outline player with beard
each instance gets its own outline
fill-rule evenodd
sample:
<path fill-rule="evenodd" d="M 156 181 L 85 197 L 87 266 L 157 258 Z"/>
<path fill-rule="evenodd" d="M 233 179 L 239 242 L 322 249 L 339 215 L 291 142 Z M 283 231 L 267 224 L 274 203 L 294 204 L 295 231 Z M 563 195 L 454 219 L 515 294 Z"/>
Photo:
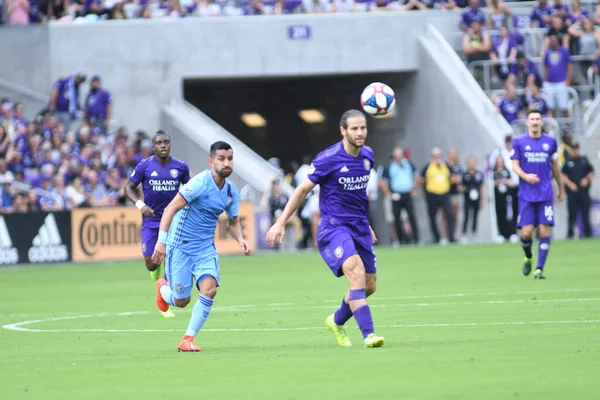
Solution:
<path fill-rule="evenodd" d="M 219 216 L 225 211 L 229 219 L 231 233 L 237 240 L 246 255 L 250 254 L 249 246 L 244 237 L 238 220 L 239 194 L 235 185 L 228 178 L 233 171 L 233 150 L 227 142 L 218 141 L 211 145 L 209 162 L 210 168 L 192 178 L 178 193 L 164 211 L 160 224 L 159 236 L 152 257 L 154 263 L 159 264 L 165 259 L 166 280 L 161 278 L 157 283 L 156 304 L 161 311 L 168 309 L 169 305 L 183 308 L 190 302 L 192 287 L 196 286 L 200 292 L 184 337 L 178 347 L 179 352 L 197 352 L 203 350 L 194 344 L 194 338 L 201 328 L 209 315 L 220 280 L 219 258 L 214 242 L 214 236 Z"/>
<path fill-rule="evenodd" d="M 518 210 L 517 226 L 521 229 L 521 245 L 525 254 L 525 259 L 522 271 L 525 276 L 530 274 L 532 267 L 532 239 L 533 231 L 537 226 L 539 237 L 539 245 L 537 266 L 533 276 L 537 279 L 545 279 L 543 271 L 550 247 L 551 232 L 554 220 L 552 178 L 556 180 L 558 187 L 557 201 L 562 201 L 565 196 L 561 172 L 558 160 L 557 145 L 556 139 L 542 132 L 542 113 L 535 109 L 528 112 L 526 123 L 528 130 L 527 134 L 514 139 L 511 157 L 514 171 L 519 177 Z"/>
<path fill-rule="evenodd" d="M 317 237 L 318 246 L 322 257 L 336 277 L 347 276 L 350 288 L 346 293 L 338 310 L 326 319 L 325 325 L 335 336 L 338 345 L 345 347 L 352 345 L 343 326 L 350 318 L 354 317 L 362 333 L 365 347 L 381 347 L 384 343 L 384 338 L 375 334 L 370 308 L 366 301 L 367 297 L 375 292 L 376 284 L 376 258 L 372 247 L 376 239 L 368 220 L 368 199 L 366 191 L 374 158 L 372 149 L 364 145 L 368 134 L 365 115 L 359 110 L 348 110 L 341 116 L 340 127 L 342 140 L 317 155 L 313 162 L 307 179 L 297 187 L 280 217 L 267 233 L 267 240 L 270 246 L 274 246 L 276 240 L 283 241 L 287 222 L 308 194 L 316 185 L 320 185 L 319 204 L 321 216 Z"/>
<path fill-rule="evenodd" d="M 130 176 L 129 181 L 125 187 L 125 192 L 130 201 L 134 203 L 143 215 L 141 232 L 142 244 L 142 251 L 147 269 L 150 273 L 151 278 L 155 281 L 163 277 L 163 270 L 160 263 L 156 264 L 151 259 L 152 253 L 158 237 L 160 220 L 164 210 L 177 193 L 181 184 L 186 184 L 190 179 L 189 169 L 185 162 L 170 156 L 171 146 L 170 136 L 160 129 L 152 139 L 154 154 L 138 163 L 136 167 Z M 168 309 L 161 313 L 163 317 L 168 318 L 176 316 Z M 143 195 L 143 200 L 138 198 L 137 188 L 142 183 Z"/>

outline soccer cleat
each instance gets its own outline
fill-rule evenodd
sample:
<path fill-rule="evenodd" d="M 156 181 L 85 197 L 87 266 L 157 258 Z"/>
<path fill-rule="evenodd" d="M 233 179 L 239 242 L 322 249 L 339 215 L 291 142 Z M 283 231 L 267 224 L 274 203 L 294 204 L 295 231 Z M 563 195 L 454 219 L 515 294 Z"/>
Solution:
<path fill-rule="evenodd" d="M 172 311 L 168 310 L 165 312 L 161 311 L 161 314 L 162 318 L 174 318 L 176 316 Z"/>
<path fill-rule="evenodd" d="M 160 288 L 163 286 L 168 285 L 167 281 L 164 279 L 159 279 L 156 283 L 157 290 L 156 299 L 156 303 L 158 308 L 161 312 L 166 313 L 169 309 L 169 305 L 163 298 L 160 292 Z"/>
<path fill-rule="evenodd" d="M 334 313 L 333 315 L 328 316 L 325 322 L 325 325 L 335 336 L 337 344 L 342 347 L 348 347 L 352 346 L 350 339 L 347 336 L 346 331 L 344 326 L 335 324 L 334 317 Z"/>
<path fill-rule="evenodd" d="M 200 347 L 196 346 L 193 342 L 193 337 L 191 336 L 184 336 L 178 347 L 178 352 L 201 352 L 202 350 Z"/>
<path fill-rule="evenodd" d="M 534 278 L 536 279 L 546 279 L 543 273 L 543 270 L 539 268 L 534 271 Z"/>
<path fill-rule="evenodd" d="M 364 346 L 368 348 L 382 347 L 384 343 L 384 338 L 380 336 L 377 336 L 373 333 L 367 336 L 364 340 Z"/>
<path fill-rule="evenodd" d="M 531 273 L 532 265 L 532 259 L 530 258 L 525 257 L 524 265 L 523 266 L 522 270 L 524 275 L 527 276 Z"/>

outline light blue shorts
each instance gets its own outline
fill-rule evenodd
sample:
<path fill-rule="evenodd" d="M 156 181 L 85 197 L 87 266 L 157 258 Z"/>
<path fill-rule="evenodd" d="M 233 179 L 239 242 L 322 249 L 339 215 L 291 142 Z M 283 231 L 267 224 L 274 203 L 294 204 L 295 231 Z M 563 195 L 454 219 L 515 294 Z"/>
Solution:
<path fill-rule="evenodd" d="M 205 277 L 210 276 L 214 277 L 218 286 L 220 281 L 220 277 L 219 258 L 216 250 L 207 252 L 197 255 L 191 255 L 180 250 L 180 249 L 167 246 L 165 261 L 165 272 L 166 278 L 173 293 L 175 298 L 179 299 L 183 299 L 191 296 L 193 286 L 197 286 Z"/>

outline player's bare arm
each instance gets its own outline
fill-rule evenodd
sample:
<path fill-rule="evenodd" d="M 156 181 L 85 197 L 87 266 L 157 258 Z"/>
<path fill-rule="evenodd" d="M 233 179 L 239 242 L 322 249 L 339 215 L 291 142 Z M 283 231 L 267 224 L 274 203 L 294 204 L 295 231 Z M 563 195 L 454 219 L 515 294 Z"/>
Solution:
<path fill-rule="evenodd" d="M 281 215 L 267 233 L 266 238 L 269 246 L 273 247 L 278 238 L 279 238 L 280 243 L 283 242 L 285 235 L 285 226 L 289 218 L 293 215 L 309 193 L 313 190 L 316 185 L 308 178 L 298 186 L 293 193 L 290 199 L 286 205 Z"/>
<path fill-rule="evenodd" d="M 562 175 L 559 163 L 557 159 L 553 159 L 552 162 L 552 172 L 553 176 L 556 181 L 558 186 L 558 190 L 557 201 L 559 202 L 563 201 L 565 197 L 564 186 L 562 180 Z"/>
<path fill-rule="evenodd" d="M 533 174 L 529 174 L 524 171 L 523 170 L 520 165 L 520 161 L 517 159 L 513 159 L 512 162 L 513 167 L 513 171 L 522 179 L 530 184 L 535 184 L 539 182 L 539 177 L 536 176 L 538 175 Z"/>
<path fill-rule="evenodd" d="M 152 256 L 152 261 L 157 264 L 160 264 L 164 259 L 166 251 L 166 237 L 174 216 L 177 212 L 187 205 L 187 201 L 178 193 L 165 209 L 161 218 L 159 233 L 159 237 Z"/>
<path fill-rule="evenodd" d="M 125 187 L 125 193 L 127 197 L 131 202 L 135 204 L 138 209 L 142 212 L 143 217 L 154 217 L 154 210 L 145 204 L 137 195 L 137 188 L 140 184 L 135 184 L 134 182 L 128 181 Z"/>
<path fill-rule="evenodd" d="M 239 216 L 230 220 L 229 221 L 229 229 L 231 234 L 238 242 L 244 251 L 244 255 L 248 256 L 251 254 L 251 250 L 246 240 L 244 239 L 240 223 L 239 222 Z"/>

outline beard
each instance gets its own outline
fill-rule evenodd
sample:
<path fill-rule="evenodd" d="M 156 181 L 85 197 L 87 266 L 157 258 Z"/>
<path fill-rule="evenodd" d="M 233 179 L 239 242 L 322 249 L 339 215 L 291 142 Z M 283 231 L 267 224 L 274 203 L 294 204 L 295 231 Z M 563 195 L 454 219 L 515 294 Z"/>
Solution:
<path fill-rule="evenodd" d="M 359 148 L 363 147 L 366 142 L 363 138 L 363 144 L 359 145 L 354 139 L 349 136 L 347 136 L 347 141 L 353 146 L 357 148 Z"/>
<path fill-rule="evenodd" d="M 231 169 L 227 170 L 223 169 L 217 172 L 220 177 L 222 178 L 226 178 L 230 176 L 232 174 L 233 170 Z"/>

